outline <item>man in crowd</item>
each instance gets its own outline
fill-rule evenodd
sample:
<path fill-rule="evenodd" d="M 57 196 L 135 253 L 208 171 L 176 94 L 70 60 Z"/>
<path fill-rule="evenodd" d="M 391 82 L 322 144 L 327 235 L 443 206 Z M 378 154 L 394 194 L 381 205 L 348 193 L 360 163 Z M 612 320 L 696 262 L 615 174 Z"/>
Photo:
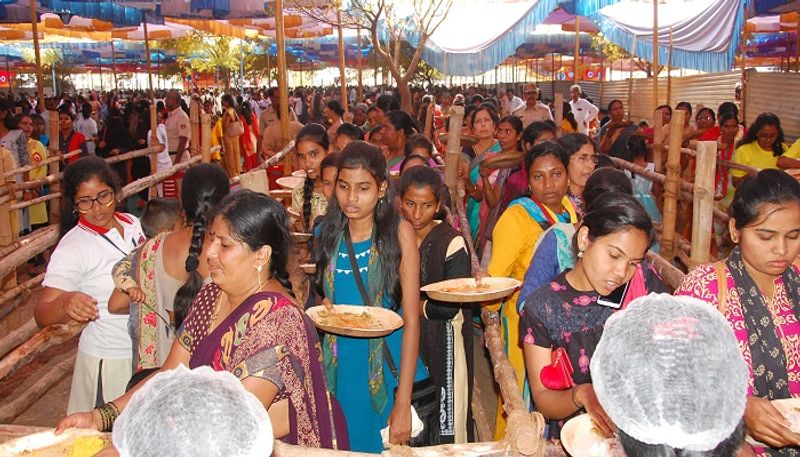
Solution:
<path fill-rule="evenodd" d="M 596 117 L 599 111 L 597 107 L 584 98 L 582 98 L 582 91 L 580 85 L 573 85 L 570 89 L 571 95 L 570 106 L 577 125 L 578 132 L 585 134 L 588 134 L 588 129 L 590 124 Z"/>
<path fill-rule="evenodd" d="M 515 116 L 519 117 L 522 121 L 524 129 L 533 122 L 551 120 L 553 120 L 552 114 L 549 108 L 539 100 L 539 90 L 535 85 L 530 83 L 524 85 L 523 93 L 525 100 L 525 104 L 512 113 Z"/>

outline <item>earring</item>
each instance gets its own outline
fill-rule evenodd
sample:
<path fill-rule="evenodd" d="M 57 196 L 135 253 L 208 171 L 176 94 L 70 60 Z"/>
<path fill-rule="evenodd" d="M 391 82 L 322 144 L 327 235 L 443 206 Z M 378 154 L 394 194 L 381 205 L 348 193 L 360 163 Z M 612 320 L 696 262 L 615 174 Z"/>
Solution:
<path fill-rule="evenodd" d="M 580 259 L 582 259 L 584 255 L 584 251 L 583 250 L 579 250 L 577 254 L 577 257 Z"/>
<path fill-rule="evenodd" d="M 257 265 L 256 268 L 258 280 L 258 283 L 259 285 L 258 289 L 260 292 L 263 286 L 261 275 L 262 267 L 262 265 Z"/>

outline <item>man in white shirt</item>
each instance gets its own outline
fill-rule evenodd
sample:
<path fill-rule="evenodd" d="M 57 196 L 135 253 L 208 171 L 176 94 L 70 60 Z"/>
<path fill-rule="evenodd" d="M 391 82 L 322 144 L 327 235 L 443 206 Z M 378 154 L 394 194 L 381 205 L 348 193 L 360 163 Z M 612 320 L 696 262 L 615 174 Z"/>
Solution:
<path fill-rule="evenodd" d="M 525 84 L 523 91 L 526 103 L 511 114 L 520 118 L 523 124 L 523 129 L 534 122 L 550 120 L 552 121 L 553 117 L 551 111 L 546 105 L 539 101 L 539 89 L 533 84 Z"/>
<path fill-rule="evenodd" d="M 508 112 L 511 113 L 515 112 L 518 109 L 525 103 L 521 98 L 515 95 L 513 88 L 509 88 L 506 92 L 506 94 L 508 101 Z"/>
<path fill-rule="evenodd" d="M 599 109 L 587 100 L 581 97 L 582 93 L 581 87 L 578 85 L 574 85 L 570 87 L 571 99 L 569 103 L 574 117 L 578 126 L 578 132 L 585 134 L 588 134 L 588 128 L 590 123 L 597 116 Z"/>
<path fill-rule="evenodd" d="M 188 116 L 181 107 L 181 99 L 179 94 L 176 90 L 172 90 L 167 95 L 165 99 L 165 106 L 169 112 L 165 124 L 168 139 L 169 153 L 174 165 L 184 159 L 184 153 L 186 152 L 191 136 L 190 120 Z"/>

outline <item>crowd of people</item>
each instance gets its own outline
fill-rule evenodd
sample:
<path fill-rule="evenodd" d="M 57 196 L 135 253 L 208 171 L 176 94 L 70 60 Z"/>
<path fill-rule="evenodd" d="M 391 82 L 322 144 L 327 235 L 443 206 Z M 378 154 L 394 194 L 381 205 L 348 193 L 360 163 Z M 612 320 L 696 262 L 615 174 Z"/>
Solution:
<path fill-rule="evenodd" d="M 211 139 L 214 163 L 197 165 L 163 185 L 158 198 L 139 197 L 141 218 L 120 210 L 119 186 L 150 173 L 149 165 L 136 159 L 108 166 L 103 159 L 150 144 L 149 101 L 141 94 L 91 94 L 47 99 L 47 111 L 37 110 L 27 98 L 0 100 L 0 146 L 16 168 L 45 158 L 47 113 L 59 112 L 59 152 L 83 151 L 65 163 L 60 238 L 48 265 L 35 315 L 40 326 L 71 321 L 84 322 L 68 408 L 59 428 L 77 426 L 109 430 L 143 384 L 180 365 L 231 372 L 267 410 L 275 437 L 287 443 L 377 453 L 389 444 L 427 445 L 475 441 L 471 403 L 475 363 L 474 340 L 482 335 L 474 306 L 431 300 L 419 287 L 448 279 L 473 277 L 471 255 L 475 255 L 488 276 L 517 278 L 523 285 L 505 300 L 481 304 L 499 312 L 505 349 L 528 407 L 548 419 L 547 438 L 558 439 L 564 421 L 587 412 L 608 437 L 618 432 L 628 455 L 678 455 L 682 449 L 704 455 L 736 455 L 746 430 L 759 444 L 758 455 L 794 455 L 800 451 L 800 435 L 769 401 L 800 396 L 798 334 L 800 227 L 800 182 L 780 169 L 800 168 L 800 141 L 788 146 L 778 116 L 765 112 L 745 127 L 734 102 L 725 102 L 715 110 L 681 101 L 674 109 L 686 111 L 682 142 L 717 141 L 719 158 L 752 167 L 754 172 L 717 167 L 716 205 L 731 216 L 728 227 L 718 227 L 720 262 L 691 269 L 676 291 L 666 284 L 644 258 L 648 250 L 658 250 L 655 226 L 662 210 L 654 183 L 615 168 L 612 156 L 653 170 L 653 145 L 669 143 L 654 128 L 627 120 L 624 104 L 616 99 L 601 109 L 576 86 L 571 87 L 561 126 L 534 84 L 524 84 L 518 92 L 473 88 L 414 91 L 411 113 L 400 110 L 399 98 L 389 90 L 368 91 L 362 102 L 347 104 L 338 99 L 338 89 L 300 89 L 290 92 L 289 128 L 294 142 L 293 165 L 305 177 L 292 191 L 289 209 L 266 195 L 230 187 L 228 179 L 261 164 L 288 144 L 280 129 L 279 89 L 199 93 L 205 111 L 212 116 Z M 721 382 L 703 384 L 731 401 L 724 420 L 696 419 L 709 411 L 673 399 L 686 385 L 644 362 L 629 377 L 663 386 L 634 389 L 602 368 L 652 348 L 659 340 L 676 343 L 678 371 L 694 380 L 699 339 L 706 341 Z M 316 331 L 303 309 L 335 303 L 387 308 L 402 316 L 403 327 L 383 338 L 358 338 Z M 159 167 L 186 160 L 197 140 L 191 136 L 186 94 L 169 90 L 158 103 Z M 454 127 L 463 132 L 457 196 L 444 185 L 441 134 Z M 649 343 L 625 346 L 609 342 L 611 325 L 650 317 Z M 462 198 L 475 252 L 470 252 L 455 208 Z M 21 232 L 48 223 L 32 206 L 20 223 Z M 499 397 L 494 437 L 504 437 L 507 419 Z M 464 125 L 451 125 L 448 113 L 452 104 L 465 106 Z M 654 111 L 668 131 L 674 108 L 664 105 Z M 654 402 L 641 408 L 618 397 L 622 392 Z M 633 425 L 653 419 L 656 405 L 666 411 L 649 430 Z M 738 377 L 749 382 L 740 389 L 725 382 Z M 312 242 L 296 242 L 292 231 L 309 235 Z M 694 163 L 684 160 L 682 173 L 691 177 Z M 314 274 L 300 273 L 302 264 L 313 264 Z"/>

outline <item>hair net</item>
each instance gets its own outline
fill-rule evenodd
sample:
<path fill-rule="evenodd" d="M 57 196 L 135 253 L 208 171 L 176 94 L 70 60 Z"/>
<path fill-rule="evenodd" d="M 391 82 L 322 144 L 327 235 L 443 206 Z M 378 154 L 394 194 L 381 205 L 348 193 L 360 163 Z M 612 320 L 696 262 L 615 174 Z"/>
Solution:
<path fill-rule="evenodd" d="M 747 369 L 732 331 L 717 309 L 697 299 L 660 294 L 652 294 L 635 300 L 626 308 L 608 319 L 590 365 L 594 389 L 599 401 L 613 422 L 629 436 L 643 443 L 655 445 L 661 444 L 692 451 L 710 451 L 732 434 L 742 418 L 745 409 L 748 381 Z"/>
<path fill-rule="evenodd" d="M 123 457 L 214 457 L 227 456 L 234 457 L 271 456 L 273 440 L 272 428 L 265 408 L 253 394 L 249 393 L 235 376 L 227 372 L 216 372 L 207 366 L 191 370 L 179 365 L 176 369 L 157 374 L 136 392 L 115 423 L 112 437 L 114 445 Z"/>

